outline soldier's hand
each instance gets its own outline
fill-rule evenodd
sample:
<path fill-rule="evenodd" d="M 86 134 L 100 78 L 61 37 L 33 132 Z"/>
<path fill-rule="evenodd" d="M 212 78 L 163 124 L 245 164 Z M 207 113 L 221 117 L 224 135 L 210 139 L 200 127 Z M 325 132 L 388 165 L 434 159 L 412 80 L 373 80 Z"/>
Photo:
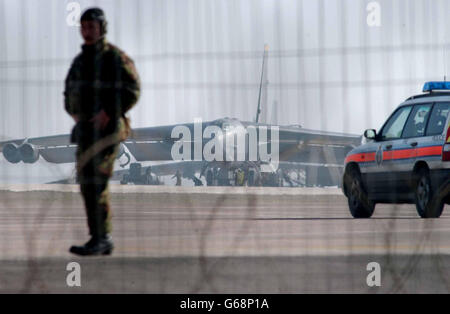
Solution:
<path fill-rule="evenodd" d="M 110 120 L 110 118 L 103 109 L 100 112 L 93 117 L 93 118 L 89 121 L 93 123 L 95 128 L 98 129 L 103 130 L 108 124 Z"/>

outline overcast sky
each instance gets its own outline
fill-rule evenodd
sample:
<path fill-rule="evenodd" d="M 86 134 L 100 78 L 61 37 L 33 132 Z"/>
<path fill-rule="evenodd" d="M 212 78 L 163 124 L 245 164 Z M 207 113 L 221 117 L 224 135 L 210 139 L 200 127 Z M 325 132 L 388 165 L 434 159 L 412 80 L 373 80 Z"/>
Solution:
<path fill-rule="evenodd" d="M 380 26 L 368 26 L 367 18 L 375 11 L 368 11 L 368 4 L 375 1 L 357 0 L 140 0 L 65 1 L 61 0 L 0 0 L 0 135 L 10 138 L 30 137 L 68 133 L 73 123 L 63 109 L 63 82 L 72 59 L 80 50 L 81 38 L 72 18 L 77 16 L 77 2 L 82 10 L 95 5 L 104 8 L 109 24 L 108 39 L 123 49 L 135 60 L 143 85 L 142 98 L 131 114 L 133 127 L 141 127 L 188 122 L 199 116 L 205 121 L 226 116 L 253 121 L 256 109 L 264 43 L 269 45 L 268 73 L 267 123 L 299 124 L 306 128 L 360 134 L 367 128 L 378 128 L 397 105 L 410 95 L 420 93 L 424 80 L 441 80 L 446 72 L 450 75 L 450 52 L 445 55 L 445 47 L 450 51 L 449 23 L 450 17 L 450 0 L 379 0 Z"/>

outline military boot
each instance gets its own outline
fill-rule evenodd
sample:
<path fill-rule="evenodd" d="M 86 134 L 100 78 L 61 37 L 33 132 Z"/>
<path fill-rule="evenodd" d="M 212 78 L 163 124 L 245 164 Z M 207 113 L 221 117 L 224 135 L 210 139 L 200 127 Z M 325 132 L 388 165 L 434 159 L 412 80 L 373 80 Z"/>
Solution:
<path fill-rule="evenodd" d="M 105 235 L 100 237 L 92 237 L 85 245 L 81 246 L 72 246 L 69 251 L 74 254 L 82 256 L 103 255 L 110 255 L 114 249 L 114 245 L 110 236 L 109 235 Z"/>

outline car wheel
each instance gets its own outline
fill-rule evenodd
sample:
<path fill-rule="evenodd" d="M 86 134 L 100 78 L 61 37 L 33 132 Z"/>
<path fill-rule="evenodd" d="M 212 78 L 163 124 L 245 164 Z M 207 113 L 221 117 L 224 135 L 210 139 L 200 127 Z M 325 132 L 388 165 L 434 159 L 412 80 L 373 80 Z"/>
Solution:
<path fill-rule="evenodd" d="M 349 169 L 345 174 L 345 181 L 347 193 L 348 203 L 351 215 L 355 218 L 369 218 L 373 215 L 375 204 L 371 201 L 368 198 L 367 192 L 364 189 L 360 173 L 354 169 Z"/>
<path fill-rule="evenodd" d="M 418 171 L 416 178 L 415 191 L 415 200 L 416 208 L 418 213 L 421 218 L 439 218 L 441 215 L 443 210 L 444 204 L 442 200 L 433 199 L 434 195 L 431 184 L 430 176 L 428 170 L 423 168 Z"/>

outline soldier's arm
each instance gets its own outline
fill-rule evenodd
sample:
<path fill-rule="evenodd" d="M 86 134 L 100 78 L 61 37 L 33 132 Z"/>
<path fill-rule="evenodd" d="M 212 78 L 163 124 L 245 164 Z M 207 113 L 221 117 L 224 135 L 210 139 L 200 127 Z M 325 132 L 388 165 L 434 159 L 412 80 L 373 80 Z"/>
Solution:
<path fill-rule="evenodd" d="M 65 89 L 63 93 L 64 97 L 64 104 L 66 112 L 70 115 L 74 114 L 74 110 L 70 103 L 69 87 L 69 83 L 71 76 L 72 67 L 71 67 L 67 75 L 65 82 Z"/>
<path fill-rule="evenodd" d="M 115 54 L 113 66 L 119 70 L 116 73 L 115 83 L 117 84 L 111 92 L 120 97 L 116 100 L 115 104 L 108 103 L 104 103 L 102 107 L 105 112 L 110 118 L 115 119 L 125 115 L 125 113 L 133 107 L 138 101 L 140 94 L 140 80 L 133 61 L 124 53 L 119 50 L 112 51 Z"/>
<path fill-rule="evenodd" d="M 122 90 L 121 97 L 122 95 L 121 104 L 121 113 L 124 114 L 134 106 L 137 102 L 139 98 L 140 94 L 140 79 L 133 61 L 132 59 L 125 55 L 122 55 L 122 59 L 121 80 L 123 85 Z"/>
<path fill-rule="evenodd" d="M 79 96 L 77 71 L 76 58 L 70 68 L 65 81 L 64 99 L 64 103 L 65 109 L 69 115 L 71 115 L 77 123 L 79 117 L 79 105 L 78 103 L 79 99 L 78 94 Z"/>

